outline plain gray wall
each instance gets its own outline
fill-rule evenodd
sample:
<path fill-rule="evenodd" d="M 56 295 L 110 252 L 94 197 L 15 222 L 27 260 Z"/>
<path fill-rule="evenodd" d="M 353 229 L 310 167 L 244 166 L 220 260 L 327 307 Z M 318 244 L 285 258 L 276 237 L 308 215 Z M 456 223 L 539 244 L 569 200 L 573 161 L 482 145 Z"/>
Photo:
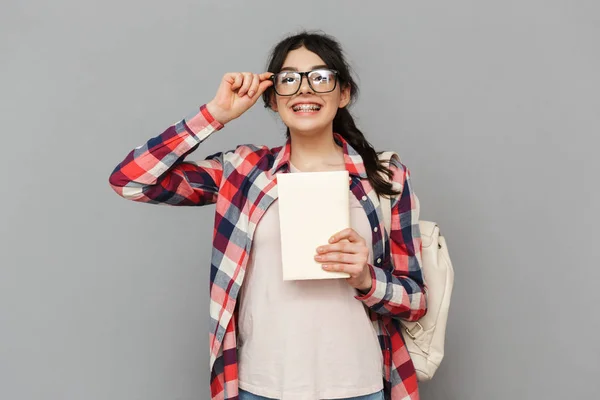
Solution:
<path fill-rule="evenodd" d="M 424 400 L 597 399 L 600 392 L 599 295 L 599 164 L 597 159 L 600 129 L 600 4 L 597 0 L 419 1 L 314 1 L 289 2 L 92 0 L 8 1 L 0 5 L 0 116 L 2 156 L 0 315 L 0 399 L 15 400 L 208 400 L 208 278 L 214 205 L 201 208 L 170 208 L 127 202 L 113 193 L 106 182 L 112 169 L 129 151 L 212 98 L 223 74 L 230 71 L 263 71 L 269 49 L 285 34 L 303 28 L 322 29 L 341 40 L 360 80 L 361 96 L 353 109 L 359 125 L 378 149 L 396 149 L 412 172 L 415 189 L 421 200 L 422 218 L 438 221 L 447 239 L 457 275 L 447 335 L 447 355 L 435 379 L 421 388 Z M 283 143 L 283 124 L 259 105 L 212 137 L 193 155 L 197 158 L 244 143 L 276 145 Z"/>

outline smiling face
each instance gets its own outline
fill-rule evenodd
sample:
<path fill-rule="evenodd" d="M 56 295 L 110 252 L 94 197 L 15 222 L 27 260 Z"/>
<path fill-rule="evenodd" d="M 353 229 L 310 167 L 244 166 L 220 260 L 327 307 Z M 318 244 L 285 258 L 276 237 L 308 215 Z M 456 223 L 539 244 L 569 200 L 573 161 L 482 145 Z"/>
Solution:
<path fill-rule="evenodd" d="M 292 134 L 301 134 L 306 135 L 328 133 L 332 133 L 333 120 L 339 108 L 345 107 L 350 101 L 350 87 L 341 88 L 339 81 L 333 91 L 326 93 L 317 93 L 310 86 L 305 75 L 302 79 L 300 89 L 294 95 L 288 96 L 273 95 L 271 99 L 271 108 L 278 113 Z M 281 71 L 306 72 L 321 68 L 328 68 L 323 60 L 316 54 L 308 50 L 304 46 L 289 52 L 282 66 Z M 315 79 L 324 79 L 319 76 Z"/>

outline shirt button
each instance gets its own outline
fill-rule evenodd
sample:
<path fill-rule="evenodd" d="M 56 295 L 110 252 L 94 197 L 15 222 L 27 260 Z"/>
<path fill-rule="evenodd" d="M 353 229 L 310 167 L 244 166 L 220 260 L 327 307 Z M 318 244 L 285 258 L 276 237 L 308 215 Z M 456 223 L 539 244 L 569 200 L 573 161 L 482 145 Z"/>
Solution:
<path fill-rule="evenodd" d="M 378 264 L 382 263 L 381 262 L 381 258 L 378 258 L 377 261 Z"/>
<path fill-rule="evenodd" d="M 367 199 L 367 196 L 363 196 L 362 199 L 364 201 L 368 200 Z"/>
<path fill-rule="evenodd" d="M 378 227 L 375 227 L 374 230 L 374 232 L 377 232 L 378 231 Z"/>

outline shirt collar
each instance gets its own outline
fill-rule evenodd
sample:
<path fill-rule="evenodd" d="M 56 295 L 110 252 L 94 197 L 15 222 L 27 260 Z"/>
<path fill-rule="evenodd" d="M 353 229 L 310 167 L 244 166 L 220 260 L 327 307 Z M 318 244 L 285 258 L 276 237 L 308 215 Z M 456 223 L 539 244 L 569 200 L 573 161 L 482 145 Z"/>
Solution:
<path fill-rule="evenodd" d="M 363 179 L 367 178 L 366 172 L 362 158 L 356 150 L 338 133 L 333 133 L 335 142 L 343 148 L 344 158 L 346 170 L 348 171 L 351 176 L 357 176 Z M 291 138 L 288 138 L 285 145 L 281 147 L 276 156 L 273 167 L 271 169 L 271 174 L 274 174 L 283 169 L 285 172 L 289 172 L 289 164 L 291 152 Z"/>

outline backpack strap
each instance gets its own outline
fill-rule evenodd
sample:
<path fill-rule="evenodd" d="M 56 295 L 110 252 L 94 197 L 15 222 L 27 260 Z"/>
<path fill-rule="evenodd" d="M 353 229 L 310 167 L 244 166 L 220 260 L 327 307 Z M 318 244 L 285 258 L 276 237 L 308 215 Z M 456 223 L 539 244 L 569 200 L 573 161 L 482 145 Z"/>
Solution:
<path fill-rule="evenodd" d="M 379 198 L 382 212 L 383 216 L 384 224 L 386 230 L 389 236 L 391 229 L 391 202 L 389 197 L 384 196 L 380 196 Z M 392 158 L 397 158 L 395 159 L 400 160 L 398 154 L 392 151 L 388 151 L 380 154 L 379 157 L 380 160 L 390 163 Z M 389 179 L 387 175 L 383 174 L 382 175 L 386 181 Z"/>

